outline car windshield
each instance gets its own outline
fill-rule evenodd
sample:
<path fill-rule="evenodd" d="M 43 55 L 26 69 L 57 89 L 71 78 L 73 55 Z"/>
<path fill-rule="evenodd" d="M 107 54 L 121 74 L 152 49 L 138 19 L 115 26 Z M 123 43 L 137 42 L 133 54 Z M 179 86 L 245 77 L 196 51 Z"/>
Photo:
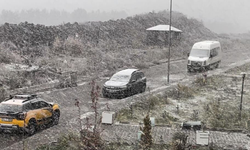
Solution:
<path fill-rule="evenodd" d="M 22 106 L 20 105 L 6 104 L 0 104 L 0 112 L 22 112 Z"/>
<path fill-rule="evenodd" d="M 125 82 L 129 82 L 130 78 L 130 76 L 128 75 L 122 75 L 116 74 L 112 76 L 110 80 L 111 81 Z"/>
<path fill-rule="evenodd" d="M 209 50 L 205 49 L 192 49 L 190 55 L 190 56 L 199 57 L 209 57 Z"/>

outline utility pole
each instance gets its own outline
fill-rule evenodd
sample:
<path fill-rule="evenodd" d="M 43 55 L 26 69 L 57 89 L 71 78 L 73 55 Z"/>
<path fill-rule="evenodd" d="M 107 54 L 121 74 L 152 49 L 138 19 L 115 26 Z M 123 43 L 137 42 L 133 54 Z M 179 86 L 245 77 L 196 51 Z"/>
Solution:
<path fill-rule="evenodd" d="M 170 18 L 169 33 L 169 44 L 168 59 L 168 69 L 167 82 L 169 85 L 169 81 L 170 67 L 170 61 L 171 47 L 171 29 L 172 15 L 172 0 L 170 0 Z"/>
<path fill-rule="evenodd" d="M 242 86 L 241 95 L 240 108 L 240 113 L 239 116 L 241 121 L 241 115 L 242 117 L 241 113 L 242 115 L 241 111 L 242 113 L 242 103 L 243 99 L 244 87 L 244 81 L 246 74 L 247 73 L 241 73 L 242 75 Z"/>

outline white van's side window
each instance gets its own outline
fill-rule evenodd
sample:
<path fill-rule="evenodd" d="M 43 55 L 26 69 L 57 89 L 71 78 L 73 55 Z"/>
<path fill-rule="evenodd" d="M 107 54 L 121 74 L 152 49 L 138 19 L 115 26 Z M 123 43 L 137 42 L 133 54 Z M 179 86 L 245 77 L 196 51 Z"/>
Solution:
<path fill-rule="evenodd" d="M 219 48 L 218 47 L 211 50 L 211 57 L 214 57 L 218 55 L 218 52 Z"/>

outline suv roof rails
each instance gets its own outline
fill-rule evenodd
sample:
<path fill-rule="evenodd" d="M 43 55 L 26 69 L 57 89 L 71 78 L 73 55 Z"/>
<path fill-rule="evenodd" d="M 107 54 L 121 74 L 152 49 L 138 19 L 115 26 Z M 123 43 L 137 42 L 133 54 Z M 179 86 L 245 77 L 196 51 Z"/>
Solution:
<path fill-rule="evenodd" d="M 7 101 L 13 99 L 13 98 L 24 99 L 22 102 L 23 103 L 29 101 L 38 97 L 36 94 L 19 94 L 15 95 L 14 96 L 12 95 L 8 95 L 10 96 L 5 99 L 2 101 Z"/>
<path fill-rule="evenodd" d="M 14 95 L 9 95 L 11 96 L 4 101 L 6 101 L 14 98 L 23 99 L 25 99 L 21 102 L 23 103 L 27 101 L 31 100 L 38 97 L 37 96 L 36 94 L 15 94 L 17 95 L 12 96 Z"/>
<path fill-rule="evenodd" d="M 22 102 L 22 103 L 26 102 L 35 98 L 37 98 L 37 95 L 35 94 L 31 94 L 31 95 L 27 97 L 27 99 Z"/>

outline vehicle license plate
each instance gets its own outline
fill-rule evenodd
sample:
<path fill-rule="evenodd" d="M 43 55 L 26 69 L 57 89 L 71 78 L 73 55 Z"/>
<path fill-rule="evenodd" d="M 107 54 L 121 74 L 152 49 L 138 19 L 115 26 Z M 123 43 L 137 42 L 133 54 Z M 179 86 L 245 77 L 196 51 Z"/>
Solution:
<path fill-rule="evenodd" d="M 7 122 L 11 122 L 13 120 L 10 118 L 1 118 L 1 120 Z"/>
<path fill-rule="evenodd" d="M 108 91 L 111 92 L 113 93 L 117 91 L 118 90 L 112 90 L 114 89 Z"/>

